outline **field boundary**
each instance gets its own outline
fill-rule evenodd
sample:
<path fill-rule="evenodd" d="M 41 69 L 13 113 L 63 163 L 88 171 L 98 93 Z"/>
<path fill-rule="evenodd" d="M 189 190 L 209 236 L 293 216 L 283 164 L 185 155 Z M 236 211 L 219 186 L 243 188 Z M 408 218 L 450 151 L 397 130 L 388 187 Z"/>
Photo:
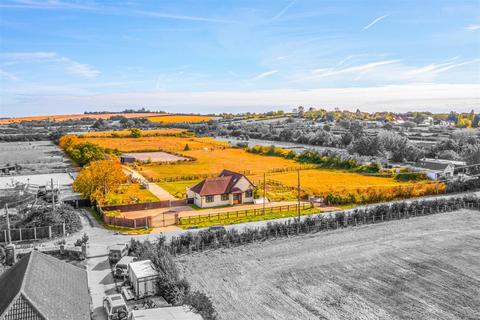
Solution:
<path fill-rule="evenodd" d="M 440 213 L 450 212 L 462 209 L 480 210 L 480 198 L 464 196 L 440 199 L 396 203 L 379 205 L 371 208 L 358 209 L 333 212 L 328 215 L 307 216 L 304 220 L 292 219 L 281 222 L 273 221 L 262 227 L 248 228 L 239 233 L 236 229 L 220 232 L 208 232 L 188 233 L 172 238 L 167 247 L 173 255 L 180 255 L 209 250 L 239 246 L 250 243 L 319 232 L 379 223 L 389 221 L 406 219 Z"/>

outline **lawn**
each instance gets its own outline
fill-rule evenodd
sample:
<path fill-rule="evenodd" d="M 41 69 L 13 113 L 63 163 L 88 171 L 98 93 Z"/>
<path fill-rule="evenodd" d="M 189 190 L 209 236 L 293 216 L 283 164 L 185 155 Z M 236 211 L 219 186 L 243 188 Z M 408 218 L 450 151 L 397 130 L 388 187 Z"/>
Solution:
<path fill-rule="evenodd" d="M 186 145 L 192 150 L 208 148 L 206 149 L 224 148 L 229 145 L 225 142 L 221 142 L 209 137 L 188 137 L 188 138 L 176 136 L 150 136 L 135 138 L 128 137 L 122 138 L 100 137 L 79 137 L 79 142 L 87 141 L 98 145 L 104 148 L 118 149 L 122 152 L 150 152 L 157 151 L 178 152 L 184 150 Z"/>
<path fill-rule="evenodd" d="M 171 177 L 219 174 L 223 169 L 241 172 L 249 171 L 253 174 L 260 174 L 276 168 L 287 168 L 298 167 L 301 165 L 294 161 L 276 157 L 266 157 L 249 153 L 241 149 L 229 148 L 224 149 L 204 150 L 194 150 L 181 152 L 181 154 L 198 159 L 192 162 L 184 162 L 176 164 L 158 165 L 159 164 L 145 165 L 141 165 L 141 172 L 144 176 L 155 179 L 161 179 Z"/>
<path fill-rule="evenodd" d="M 229 212 L 207 215 L 202 215 L 190 217 L 180 218 L 180 222 L 177 226 L 183 229 L 187 229 L 192 226 L 196 226 L 200 228 L 204 228 L 216 225 L 226 225 L 250 222 L 279 219 L 282 218 L 294 217 L 298 215 L 298 212 L 295 206 L 283 206 L 283 211 L 278 210 L 278 207 L 266 208 L 265 213 L 260 209 L 236 211 L 228 213 Z M 320 213 L 322 209 L 307 207 L 309 208 L 302 209 L 300 213 L 302 215 L 307 215 Z"/>
<path fill-rule="evenodd" d="M 478 262 L 480 249 L 480 216 L 478 212 L 463 210 L 457 212 L 433 215 L 372 225 L 251 244 L 239 247 L 186 255 L 176 258 L 180 269 L 195 289 L 200 289 L 210 296 L 221 319 L 229 320 L 266 319 L 326 319 L 337 320 L 344 319 L 387 320 L 410 319 L 480 319 L 480 283 Z"/>
<path fill-rule="evenodd" d="M 105 198 L 105 202 L 104 205 L 112 205 L 133 204 L 138 203 L 155 202 L 160 200 L 148 190 L 143 188 L 138 184 L 130 184 L 128 185 L 121 186 L 119 192 L 115 193 L 108 193 Z"/>
<path fill-rule="evenodd" d="M 177 198 L 181 199 L 185 198 L 186 191 L 186 187 L 191 187 L 195 185 L 201 181 L 200 179 L 196 179 L 194 180 L 184 180 L 172 182 L 158 182 L 157 184 L 162 188 Z"/>
<path fill-rule="evenodd" d="M 166 116 L 161 116 L 149 117 L 148 120 L 159 123 L 175 123 L 184 122 L 193 123 L 207 121 L 213 118 L 211 116 L 191 115 L 164 115 Z"/>

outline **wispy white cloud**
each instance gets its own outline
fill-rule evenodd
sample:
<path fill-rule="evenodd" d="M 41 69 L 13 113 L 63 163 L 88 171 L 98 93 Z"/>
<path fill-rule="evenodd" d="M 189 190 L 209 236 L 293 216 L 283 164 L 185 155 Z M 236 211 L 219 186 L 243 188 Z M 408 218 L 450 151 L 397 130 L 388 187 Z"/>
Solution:
<path fill-rule="evenodd" d="M 133 11 L 134 14 L 138 14 L 140 15 L 158 18 L 167 19 L 177 20 L 196 21 L 202 22 L 223 23 L 232 23 L 235 21 L 230 20 L 213 18 L 207 17 L 195 16 L 185 15 L 173 14 L 161 12 L 157 12 L 151 11 L 153 12 L 145 11 Z"/>
<path fill-rule="evenodd" d="M 362 31 L 368 30 L 370 28 L 380 21 L 384 19 L 390 15 L 387 15 L 389 14 L 378 17 L 362 28 Z"/>
<path fill-rule="evenodd" d="M 322 78 L 326 77 L 339 75 L 343 74 L 360 73 L 365 73 L 370 71 L 378 67 L 396 63 L 401 60 L 385 60 L 381 61 L 372 62 L 356 66 L 342 68 L 320 69 L 316 69 L 312 71 L 312 76 L 309 78 Z M 338 64 L 343 64 L 342 61 Z"/>
<path fill-rule="evenodd" d="M 297 1 L 298 0 L 293 0 L 288 4 L 274 16 L 270 19 L 270 21 L 274 21 L 282 17 Z"/>
<path fill-rule="evenodd" d="M 86 2 L 78 1 L 73 2 L 56 0 L 37 1 L 35 0 L 13 0 L 5 3 L 0 4 L 0 8 L 25 9 L 65 9 L 88 10 L 92 10 L 97 9 L 97 7 Z"/>
<path fill-rule="evenodd" d="M 259 80 L 270 76 L 274 74 L 278 73 L 278 70 L 272 70 L 270 71 L 264 72 L 259 74 L 255 76 L 250 80 L 254 81 Z"/>
<path fill-rule="evenodd" d="M 470 25 L 465 28 L 470 31 L 475 31 L 480 30 L 480 25 L 476 24 L 472 24 L 474 25 Z"/>
<path fill-rule="evenodd" d="M 17 81 L 19 80 L 18 77 L 11 73 L 0 69 L 0 79 L 5 79 L 11 81 Z"/>
<path fill-rule="evenodd" d="M 77 75 L 86 78 L 92 78 L 97 77 L 101 72 L 88 64 L 81 63 L 67 57 L 62 56 L 54 52 L 4 52 L 0 54 L 0 59 L 7 61 L 7 64 L 28 63 L 52 63 L 62 65 L 67 72 L 71 74 Z"/>

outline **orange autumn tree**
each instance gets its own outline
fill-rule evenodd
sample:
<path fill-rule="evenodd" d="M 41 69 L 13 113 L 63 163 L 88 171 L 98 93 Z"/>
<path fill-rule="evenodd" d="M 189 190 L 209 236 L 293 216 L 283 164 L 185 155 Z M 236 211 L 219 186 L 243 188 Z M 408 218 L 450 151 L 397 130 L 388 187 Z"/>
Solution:
<path fill-rule="evenodd" d="M 99 205 L 103 205 L 106 195 L 110 192 L 116 192 L 122 184 L 123 184 L 127 181 L 127 177 L 123 171 L 122 167 L 118 161 L 112 160 L 99 160 L 97 161 L 93 161 L 87 166 L 83 168 L 73 183 L 73 187 L 75 191 L 80 193 L 84 197 L 89 199 Z"/>

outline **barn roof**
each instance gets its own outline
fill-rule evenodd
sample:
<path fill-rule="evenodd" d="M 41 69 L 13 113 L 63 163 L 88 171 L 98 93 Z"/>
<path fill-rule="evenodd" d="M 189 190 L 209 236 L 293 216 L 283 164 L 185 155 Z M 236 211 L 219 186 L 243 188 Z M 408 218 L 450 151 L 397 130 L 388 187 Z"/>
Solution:
<path fill-rule="evenodd" d="M 72 319 L 85 320 L 90 319 L 90 298 L 88 290 L 87 277 L 86 271 L 70 264 L 37 251 L 32 251 L 18 261 L 15 265 L 0 276 L 0 318 L 7 313 L 11 304 L 14 303 L 19 296 L 28 301 L 32 308 L 34 309 L 47 320 L 74 320 Z"/>

